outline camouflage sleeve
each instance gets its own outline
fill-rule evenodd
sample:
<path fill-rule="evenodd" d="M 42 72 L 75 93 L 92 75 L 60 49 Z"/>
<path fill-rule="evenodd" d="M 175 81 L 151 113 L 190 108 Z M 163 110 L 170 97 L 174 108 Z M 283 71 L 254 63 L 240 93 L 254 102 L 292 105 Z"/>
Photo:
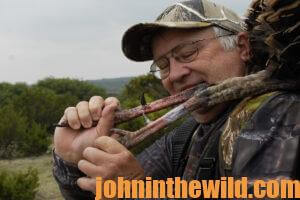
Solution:
<path fill-rule="evenodd" d="M 298 94 L 284 93 L 272 98 L 263 104 L 254 114 L 251 120 L 247 124 L 237 139 L 234 147 L 232 173 L 234 177 L 246 177 L 251 180 L 262 179 L 260 180 L 279 179 L 289 179 L 300 180 L 300 120 L 300 95 Z"/>
<path fill-rule="evenodd" d="M 77 185 L 76 182 L 78 178 L 85 176 L 76 166 L 65 161 L 60 158 L 53 150 L 53 157 L 54 161 L 53 170 L 53 175 L 55 179 L 59 186 L 62 195 L 65 199 L 70 200 L 84 200 L 95 199 L 95 197 L 93 193 L 81 190 Z"/>

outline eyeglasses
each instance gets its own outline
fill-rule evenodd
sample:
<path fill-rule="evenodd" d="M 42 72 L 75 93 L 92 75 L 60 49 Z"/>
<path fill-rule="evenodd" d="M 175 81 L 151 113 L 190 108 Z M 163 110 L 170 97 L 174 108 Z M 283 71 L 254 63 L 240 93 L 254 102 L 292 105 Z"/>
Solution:
<path fill-rule="evenodd" d="M 203 47 L 203 43 L 200 42 L 215 39 L 222 37 L 234 35 L 235 34 L 226 34 L 228 35 L 223 35 L 215 37 L 202 39 L 196 41 L 188 42 L 180 44 L 172 49 L 163 56 L 153 61 L 153 62 L 150 67 L 150 73 L 154 74 L 157 77 L 163 79 L 167 78 L 169 76 L 170 68 L 170 62 L 169 60 L 172 56 L 177 62 L 184 63 L 189 63 L 195 60 L 199 54 L 199 50 Z"/>

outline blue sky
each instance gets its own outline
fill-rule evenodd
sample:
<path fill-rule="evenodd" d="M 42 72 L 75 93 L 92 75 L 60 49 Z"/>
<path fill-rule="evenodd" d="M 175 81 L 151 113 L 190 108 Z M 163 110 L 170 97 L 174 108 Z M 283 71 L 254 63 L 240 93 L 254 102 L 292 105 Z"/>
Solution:
<path fill-rule="evenodd" d="M 121 39 L 123 34 L 127 28 L 136 23 L 149 21 L 153 21 L 160 13 L 166 7 L 178 1 L 172 0 L 126 0 L 128 1 L 120 0 L 0 0 L 0 82 L 9 82 L 13 83 L 18 82 L 35 83 L 36 81 L 50 76 L 59 78 L 64 77 L 76 78 L 84 80 L 128 76 L 133 76 L 143 74 L 148 71 L 149 62 L 137 63 L 127 60 L 121 51 Z M 245 12 L 250 0 L 213 0 L 217 3 L 223 4 L 233 9 L 242 16 Z"/>

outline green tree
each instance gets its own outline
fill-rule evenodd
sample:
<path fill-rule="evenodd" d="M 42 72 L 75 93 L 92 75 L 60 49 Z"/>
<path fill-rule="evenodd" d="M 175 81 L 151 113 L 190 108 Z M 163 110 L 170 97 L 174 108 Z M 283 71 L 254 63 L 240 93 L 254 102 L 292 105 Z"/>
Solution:
<path fill-rule="evenodd" d="M 26 118 L 19 113 L 14 110 L 12 105 L 6 105 L 0 108 L 0 158 L 10 158 L 18 154 L 18 148 L 26 132 L 28 125 Z"/>
<path fill-rule="evenodd" d="M 149 103 L 155 100 L 168 96 L 168 92 L 164 88 L 161 83 L 161 81 L 151 74 L 135 77 L 126 85 L 120 96 L 120 99 L 123 110 L 124 109 L 132 108 L 141 105 L 140 98 L 144 92 L 147 103 Z M 140 152 L 146 147 L 153 143 L 153 142 L 164 134 L 170 131 L 180 124 L 180 120 L 179 122 L 175 123 L 167 128 L 157 133 L 153 136 L 147 139 L 137 146 L 130 150 L 135 154 Z M 134 131 L 139 129 L 145 125 L 143 116 L 138 118 L 130 121 L 126 123 L 120 125 L 117 127 L 125 130 Z M 166 113 L 169 109 L 165 109 L 158 112 L 146 115 L 152 120 L 154 120 Z"/>
<path fill-rule="evenodd" d="M 9 83 L 0 83 L 0 107 L 1 107 L 5 105 L 10 104 L 14 97 L 18 96 L 24 92 L 24 91 L 28 89 L 28 86 L 24 83 L 11 84 Z"/>
<path fill-rule="evenodd" d="M 37 86 L 50 89 L 56 92 L 56 94 L 64 95 L 67 94 L 74 96 L 75 96 L 80 100 L 89 100 L 90 97 L 97 95 L 101 96 L 106 97 L 106 91 L 102 88 L 94 85 L 86 81 L 82 81 L 74 79 L 64 78 L 59 79 L 51 78 L 47 78 L 45 79 L 40 81 L 35 85 Z"/>
<path fill-rule="evenodd" d="M 141 105 L 141 104 L 140 100 L 142 95 L 144 94 L 145 98 L 148 103 L 161 98 L 168 96 L 168 95 L 167 91 L 162 87 L 161 81 L 151 74 L 140 76 L 132 79 L 125 87 L 120 96 L 120 99 L 123 110 L 124 109 L 132 108 Z M 140 117 L 136 119 L 124 124 L 120 125 L 121 128 L 132 131 L 140 128 L 144 125 L 144 121 L 143 117 Z M 148 114 L 149 119 L 154 119 L 160 116 L 166 112 L 167 111 L 161 111 L 156 113 Z"/>
<path fill-rule="evenodd" d="M 126 84 L 124 89 L 121 93 L 120 98 L 122 101 L 127 99 L 130 97 L 135 99 L 139 99 L 143 92 L 144 93 L 146 94 L 148 98 L 157 99 L 159 99 L 168 96 L 168 92 L 166 91 L 161 83 L 161 80 L 156 78 L 155 76 L 149 73 L 150 74 L 139 76 L 130 80 L 128 84 Z"/>
<path fill-rule="evenodd" d="M 40 81 L 36 84 L 30 86 L 24 83 L 11 84 L 7 83 L 0 83 L 0 115 L 1 119 L 0 124 L 0 157 L 11 157 L 33 155 L 38 155 L 45 152 L 50 142 L 51 133 L 54 131 L 53 124 L 58 122 L 64 111 L 67 107 L 76 105 L 79 101 L 88 100 L 91 96 L 98 95 L 106 97 L 106 93 L 105 90 L 90 83 L 84 81 L 69 79 L 60 79 L 49 78 Z"/>
<path fill-rule="evenodd" d="M 78 98 L 69 94 L 56 94 L 55 91 L 46 88 L 33 86 L 34 87 L 29 87 L 20 94 L 12 99 L 13 104 L 15 107 L 15 109 L 19 111 L 30 120 L 30 124 L 31 123 L 35 122 L 45 127 L 47 127 L 49 132 L 52 131 L 49 127 L 51 127 L 53 123 L 57 123 L 62 115 L 65 108 L 69 106 L 73 105 L 78 102 Z"/>
<path fill-rule="evenodd" d="M 49 146 L 51 142 L 50 138 L 47 133 L 46 128 L 37 123 L 33 121 L 27 129 L 21 141 L 18 142 L 18 150 L 22 156 L 29 156 L 40 155 L 44 153 L 48 150 L 48 146 Z"/>
<path fill-rule="evenodd" d="M 6 105 L 0 109 L 0 158 L 10 158 L 22 156 L 40 155 L 46 152 L 50 143 L 49 137 L 45 128 L 35 122 L 29 123 L 29 120 L 20 113 L 14 110 L 14 107 L 11 105 Z"/>

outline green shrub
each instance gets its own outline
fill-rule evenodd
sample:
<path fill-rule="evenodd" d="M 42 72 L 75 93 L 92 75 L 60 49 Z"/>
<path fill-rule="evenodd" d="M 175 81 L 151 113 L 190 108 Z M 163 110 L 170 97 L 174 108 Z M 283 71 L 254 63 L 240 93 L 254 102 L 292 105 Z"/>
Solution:
<path fill-rule="evenodd" d="M 26 118 L 24 117 L 19 113 L 15 111 L 13 106 L 11 105 L 7 105 L 0 108 L 0 158 L 10 158 L 17 154 L 17 150 L 19 146 L 19 142 L 23 140 L 25 134 L 28 126 Z"/>
<path fill-rule="evenodd" d="M 19 151 L 24 155 L 22 156 L 27 156 L 40 155 L 44 153 L 48 150 L 48 146 L 49 146 L 51 141 L 49 137 L 47 135 L 46 129 L 44 128 L 40 125 L 34 122 L 33 121 L 30 128 L 28 128 L 27 132 L 24 136 L 23 140 L 20 142 Z"/>
<path fill-rule="evenodd" d="M 36 192 L 39 185 L 38 173 L 36 169 L 29 168 L 26 172 L 16 172 L 0 171 L 0 200 L 33 200 L 35 197 Z"/>
<path fill-rule="evenodd" d="M 14 106 L 10 105 L 7 105 L 0 108 L 0 158 L 12 158 L 16 157 L 25 156 L 40 155 L 46 152 L 50 143 L 49 137 L 45 128 L 33 121 L 28 123 L 28 119 L 18 112 L 14 110 Z"/>

